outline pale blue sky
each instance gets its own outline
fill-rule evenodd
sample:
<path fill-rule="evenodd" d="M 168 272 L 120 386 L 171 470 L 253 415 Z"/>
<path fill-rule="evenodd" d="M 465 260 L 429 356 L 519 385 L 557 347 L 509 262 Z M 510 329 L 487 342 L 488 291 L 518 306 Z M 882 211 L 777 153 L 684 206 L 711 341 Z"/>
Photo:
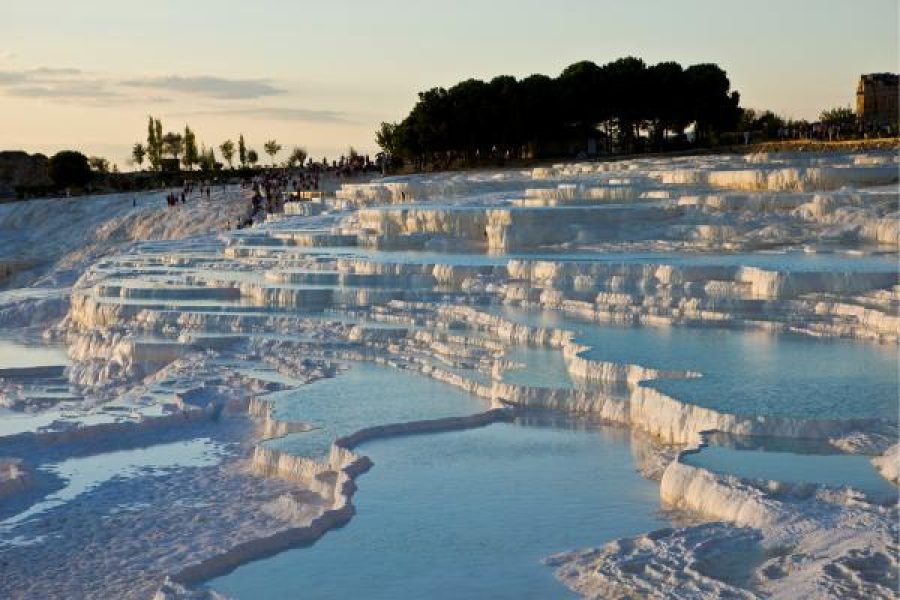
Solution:
<path fill-rule="evenodd" d="M 759 0 L 752 2 L 697 0 L 558 0 L 554 2 L 492 0 L 431 2 L 427 0 L 343 1 L 208 0 L 136 2 L 105 0 L 0 0 L 0 147 L 49 152 L 68 146 L 106 155 L 123 166 L 130 144 L 143 138 L 147 113 L 161 116 L 167 128 L 180 129 L 188 120 L 201 139 L 216 144 L 243 131 L 253 147 L 274 136 L 287 148 L 300 143 L 317 155 L 333 155 L 350 145 L 373 152 L 373 132 L 380 121 L 401 119 L 414 103 L 416 91 L 473 76 L 556 74 L 568 64 L 585 58 L 600 63 L 630 54 L 648 61 L 716 62 L 726 69 L 745 106 L 773 109 L 788 116 L 814 118 L 822 108 L 851 103 L 857 77 L 861 72 L 898 71 L 898 0 Z"/>

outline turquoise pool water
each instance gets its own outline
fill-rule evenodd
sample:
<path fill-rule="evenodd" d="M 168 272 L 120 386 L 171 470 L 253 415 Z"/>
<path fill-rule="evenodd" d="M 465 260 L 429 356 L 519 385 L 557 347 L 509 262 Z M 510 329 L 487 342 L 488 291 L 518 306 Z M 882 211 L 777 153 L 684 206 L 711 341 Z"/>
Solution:
<path fill-rule="evenodd" d="M 470 415 L 488 410 L 488 403 L 449 385 L 414 373 L 372 363 L 348 363 L 350 368 L 336 377 L 320 380 L 296 389 L 268 395 L 275 403 L 274 415 L 279 419 L 304 422 L 315 426 L 314 430 L 290 435 L 268 442 L 269 446 L 281 449 L 296 455 L 319 457 L 326 456 L 333 440 L 365 428 L 385 424 Z"/>
<path fill-rule="evenodd" d="M 702 253 L 599 251 L 530 251 L 495 253 L 474 252 L 447 252 L 395 250 L 370 250 L 363 248 L 336 247 L 303 248 L 303 255 L 314 256 L 354 257 L 379 262 L 413 264 L 446 264 L 468 266 L 488 266 L 505 265 L 510 259 L 635 264 L 661 264 L 685 266 L 747 266 L 783 271 L 895 272 L 897 268 L 896 255 L 888 253 L 851 254 L 840 252 L 810 253 L 799 251 L 740 253 Z"/>
<path fill-rule="evenodd" d="M 824 340 L 801 335 L 707 328 L 622 326 L 589 322 L 560 314 L 501 307 L 492 310 L 515 321 L 533 325 L 557 327 L 574 331 L 577 340 L 593 347 L 584 356 L 595 359 L 665 369 L 694 370 L 704 374 L 700 379 L 653 381 L 650 385 L 681 400 L 730 413 L 829 419 L 873 417 L 897 420 L 898 347 L 842 340 Z"/>
<path fill-rule="evenodd" d="M 110 480 L 152 476 L 176 468 L 209 466 L 217 463 L 224 450 L 220 445 L 208 438 L 197 438 L 191 440 L 160 444 L 138 448 L 108 452 L 82 457 L 69 458 L 58 463 L 42 466 L 41 470 L 56 474 L 66 482 L 64 486 L 22 512 L 0 522 L 0 534 L 17 523 L 37 516 L 53 508 L 72 501 L 82 494 Z"/>
<path fill-rule="evenodd" d="M 532 422 L 500 423 L 472 430 L 386 439 L 365 444 L 359 449 L 375 461 L 372 470 L 360 479 L 354 503 L 359 511 L 345 528 L 331 531 L 310 547 L 300 548 L 249 564 L 208 583 L 213 589 L 240 599 L 263 598 L 368 599 L 425 598 L 437 600 L 467 598 L 522 599 L 570 598 L 568 591 L 554 579 L 552 570 L 540 562 L 549 555 L 667 526 L 658 512 L 658 486 L 636 474 L 627 430 L 606 427 L 568 428 L 557 422 Z"/>
<path fill-rule="evenodd" d="M 802 441 L 780 440 L 774 445 L 768 445 L 761 437 L 757 443 L 753 443 L 753 438 L 745 438 L 742 444 L 718 445 L 714 439 L 697 453 L 685 455 L 682 460 L 688 464 L 703 467 L 716 472 L 736 475 L 741 477 L 799 483 L 813 483 L 836 487 L 849 486 L 864 492 L 875 502 L 897 502 L 898 488 L 879 475 L 868 456 L 843 454 L 821 444 L 813 445 Z"/>
<path fill-rule="evenodd" d="M 577 382 L 569 374 L 561 351 L 549 348 L 522 346 L 512 346 L 506 350 L 504 358 L 515 362 L 518 366 L 504 372 L 502 377 L 503 381 L 527 387 L 542 387 L 572 389 L 580 387 Z"/>
<path fill-rule="evenodd" d="M 12 338 L 0 338 L 0 370 L 43 366 L 66 365 L 70 362 L 64 348 L 57 346 L 31 345 Z"/>

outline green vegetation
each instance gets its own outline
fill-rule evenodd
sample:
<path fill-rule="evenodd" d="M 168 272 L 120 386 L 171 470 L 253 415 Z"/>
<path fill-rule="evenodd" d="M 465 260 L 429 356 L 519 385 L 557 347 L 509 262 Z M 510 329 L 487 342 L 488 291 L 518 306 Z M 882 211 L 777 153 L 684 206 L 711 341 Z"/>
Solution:
<path fill-rule="evenodd" d="M 163 153 L 163 145 L 162 126 L 161 121 L 150 116 L 148 119 L 148 128 L 147 145 L 146 152 L 152 170 L 161 170 L 161 161 Z"/>
<path fill-rule="evenodd" d="M 246 166 L 247 162 L 247 152 L 243 134 L 239 134 L 238 149 L 239 162 L 242 168 Z"/>
<path fill-rule="evenodd" d="M 132 146 L 131 161 L 140 169 L 145 159 L 149 162 L 150 169 L 161 174 L 176 172 L 181 168 L 190 172 L 197 166 L 203 173 L 222 169 L 224 165 L 216 161 L 214 146 L 208 146 L 204 143 L 198 143 L 197 134 L 186 124 L 183 133 L 169 132 L 163 134 L 163 127 L 160 120 L 149 115 L 148 120 L 146 144 L 136 143 Z M 230 170 L 234 168 L 234 161 L 236 153 L 240 169 L 256 168 L 260 155 L 254 150 L 248 149 L 243 134 L 239 134 L 237 145 L 229 138 L 218 146 L 222 158 Z M 307 156 L 306 150 L 295 146 L 292 155 L 281 164 L 290 167 L 302 165 L 305 161 Z M 283 147 L 272 138 L 264 144 L 264 150 L 273 160 Z"/>
<path fill-rule="evenodd" d="M 92 171 L 98 174 L 106 174 L 110 172 L 110 165 L 108 160 L 102 157 L 92 156 L 88 158 L 88 163 Z"/>
<path fill-rule="evenodd" d="M 308 154 L 305 148 L 297 146 L 295 146 L 292 151 L 287 161 L 287 165 L 290 167 L 302 166 L 307 160 Z"/>
<path fill-rule="evenodd" d="M 273 139 L 268 141 L 264 145 L 264 149 L 266 153 L 270 156 L 273 161 L 274 166 L 274 158 L 283 147 L 277 143 L 276 140 Z"/>
<path fill-rule="evenodd" d="M 715 64 L 699 64 L 685 68 L 672 61 L 650 66 L 632 56 L 599 66 L 587 60 L 568 66 L 556 79 L 537 74 L 520 80 L 510 76 L 499 76 L 487 82 L 470 78 L 447 89 L 437 87 L 421 93 L 409 115 L 399 123 L 383 123 L 375 139 L 388 154 L 412 162 L 418 168 L 446 166 L 453 163 L 472 163 L 487 157 L 517 157 L 571 154 L 589 149 L 588 139 L 607 152 L 632 152 L 667 149 L 673 145 L 670 139 L 685 143 L 683 132 L 693 124 L 696 144 L 715 144 L 720 133 L 734 130 L 740 117 L 739 94 L 731 90 L 727 74 Z"/>
<path fill-rule="evenodd" d="M 165 154 L 170 155 L 173 159 L 178 160 L 180 154 L 182 154 L 184 150 L 184 140 L 182 135 L 174 132 L 167 132 L 162 138 L 162 146 Z"/>
<path fill-rule="evenodd" d="M 228 164 L 229 168 L 233 168 L 233 160 L 235 152 L 235 145 L 229 138 L 219 146 L 220 151 L 223 158 Z"/>
<path fill-rule="evenodd" d="M 139 143 L 135 143 L 132 149 L 132 161 L 140 170 L 142 166 L 147 153 L 145 147 Z"/>
<path fill-rule="evenodd" d="M 846 107 L 837 107 L 822 111 L 819 118 L 822 123 L 829 126 L 835 126 L 844 129 L 854 130 L 857 126 L 858 120 L 854 111 L 848 106 Z"/>
<path fill-rule="evenodd" d="M 738 127 L 739 132 L 744 132 L 757 133 L 764 139 L 777 139 L 780 131 L 784 129 L 789 121 L 768 110 L 760 112 L 753 109 L 745 109 L 742 114 Z"/>
<path fill-rule="evenodd" d="M 61 151 L 49 159 L 49 175 L 54 184 L 61 188 L 84 187 L 91 181 L 92 175 L 90 166 L 86 156 L 76 151 Z"/>
<path fill-rule="evenodd" d="M 214 151 L 212 147 L 208 148 L 204 145 L 203 145 L 197 157 L 197 163 L 202 171 L 209 172 L 216 170 L 217 168 L 221 168 L 221 164 L 217 163 L 215 159 Z"/>
<path fill-rule="evenodd" d="M 185 126 L 185 129 L 183 137 L 184 147 L 184 154 L 182 158 L 182 162 L 186 170 L 192 170 L 194 165 L 199 164 L 200 155 L 198 152 L 196 141 L 196 136 L 189 126 Z"/>
<path fill-rule="evenodd" d="M 814 123 L 801 119 L 794 119 L 781 116 L 769 110 L 760 111 L 750 108 L 743 110 L 738 126 L 738 132 L 747 133 L 753 141 L 767 141 L 800 139 L 805 140 L 834 141 L 857 137 L 861 134 L 859 119 L 850 106 L 827 109 L 820 113 L 819 121 Z"/>

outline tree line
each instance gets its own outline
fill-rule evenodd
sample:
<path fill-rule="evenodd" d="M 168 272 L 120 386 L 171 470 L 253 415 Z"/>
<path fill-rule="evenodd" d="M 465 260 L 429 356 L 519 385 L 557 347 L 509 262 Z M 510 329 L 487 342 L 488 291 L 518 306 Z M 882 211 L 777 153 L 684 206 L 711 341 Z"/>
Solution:
<path fill-rule="evenodd" d="M 859 118 L 849 106 L 839 106 L 821 111 L 817 122 L 810 122 L 804 119 L 795 119 L 779 115 L 770 110 L 757 110 L 750 108 L 743 110 L 738 126 L 738 132 L 748 132 L 762 140 L 776 140 L 788 137 L 807 136 L 815 133 L 818 137 L 830 139 L 845 139 L 859 136 L 863 132 Z"/>
<path fill-rule="evenodd" d="M 185 170 L 192 170 L 196 167 L 203 171 L 211 171 L 223 168 L 224 164 L 217 161 L 214 148 L 201 143 L 198 148 L 196 134 L 187 124 L 182 132 L 163 132 L 163 127 L 160 119 L 150 116 L 148 119 L 146 143 L 135 143 L 132 149 L 131 160 L 140 170 L 146 161 L 152 171 L 172 170 L 180 164 Z M 239 134 L 237 145 L 229 138 L 218 146 L 221 157 L 231 170 L 236 157 L 241 168 L 255 168 L 259 162 L 259 155 L 255 149 L 247 147 L 243 134 Z M 303 147 L 295 146 L 284 163 L 284 166 L 292 167 L 303 164 L 309 155 Z M 264 150 L 274 162 L 275 157 L 283 148 L 275 139 L 265 141 Z"/>
<path fill-rule="evenodd" d="M 599 142 L 598 150 L 628 152 L 663 148 L 668 139 L 677 137 L 693 124 L 695 141 L 698 145 L 714 143 L 719 132 L 733 130 L 741 115 L 738 92 L 731 90 L 726 72 L 715 64 L 698 64 L 683 68 L 678 62 L 663 62 L 648 66 L 640 58 L 626 57 L 600 66 L 587 60 L 567 66 L 556 79 L 539 73 L 519 80 L 504 74 L 488 81 L 468 79 L 448 88 L 438 87 L 418 93 L 418 100 L 406 118 L 396 123 L 382 123 L 375 140 L 383 150 L 393 156 L 412 161 L 419 167 L 445 164 L 450 161 L 470 162 L 480 157 L 500 155 L 514 157 L 559 154 L 592 138 Z"/>

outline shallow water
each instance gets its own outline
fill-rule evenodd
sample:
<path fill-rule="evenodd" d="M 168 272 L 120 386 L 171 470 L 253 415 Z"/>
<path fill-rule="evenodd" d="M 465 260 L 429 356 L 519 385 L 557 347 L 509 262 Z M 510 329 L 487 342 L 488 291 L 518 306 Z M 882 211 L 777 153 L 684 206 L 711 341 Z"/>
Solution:
<path fill-rule="evenodd" d="M 10 436 L 18 434 L 37 431 L 42 428 L 49 427 L 55 423 L 64 427 L 96 425 L 115 422 L 122 416 L 107 412 L 83 412 L 75 410 L 53 409 L 32 413 L 26 413 L 0 408 L 0 437 Z"/>
<path fill-rule="evenodd" d="M 506 350 L 504 357 L 508 360 L 517 363 L 516 367 L 503 372 L 502 380 L 506 382 L 528 387 L 538 387 L 571 389 L 579 387 L 577 383 L 569 374 L 562 352 L 556 349 L 524 346 L 512 346 Z"/>
<path fill-rule="evenodd" d="M 445 264 L 465 266 L 504 266 L 510 259 L 635 264 L 660 264 L 686 266 L 747 266 L 784 271 L 894 272 L 897 268 L 896 255 L 875 253 L 858 255 L 839 252 L 813 253 L 798 251 L 744 253 L 690 252 L 681 253 L 669 252 L 587 251 L 529 251 L 494 253 L 487 254 L 483 252 L 456 252 L 368 250 L 363 248 L 331 247 L 303 248 L 303 253 L 312 256 L 319 255 L 356 257 L 377 262 L 413 264 Z"/>
<path fill-rule="evenodd" d="M 70 362 L 63 347 L 52 346 L 42 346 L 26 344 L 12 338 L 0 338 L 0 370 L 5 369 L 43 366 L 66 365 Z"/>
<path fill-rule="evenodd" d="M 212 587 L 238 597 L 391 598 L 568 598 L 541 560 L 555 552 L 595 545 L 668 525 L 658 514 L 658 486 L 635 473 L 635 457 L 646 455 L 625 429 L 593 426 L 559 417 L 520 420 L 471 430 L 393 438 L 363 444 L 358 451 L 373 458 L 376 466 L 359 480 L 358 513 L 343 529 L 328 532 L 318 543 L 255 562 L 212 582 Z M 667 203 L 653 201 L 625 205 L 609 202 L 594 207 L 514 208 L 513 213 L 569 215 L 629 213 L 628 223 L 604 222 L 597 229 L 615 228 L 592 249 L 576 240 L 555 252 L 535 244 L 525 251 L 490 253 L 466 250 L 481 243 L 411 235 L 409 248 L 423 242 L 427 250 L 377 250 L 356 246 L 372 240 L 344 235 L 314 240 L 332 247 L 305 247 L 302 237 L 330 231 L 348 213 L 282 219 L 223 237 L 137 243 L 117 258 L 104 259 L 94 271 L 111 276 L 93 292 L 102 305 L 123 305 L 121 325 L 137 325 L 137 309 L 169 311 L 160 330 L 138 334 L 143 342 L 182 332 L 173 316 L 216 315 L 232 319 L 185 319 L 185 327 L 226 328 L 206 335 L 244 336 L 223 351 L 223 371 L 259 379 L 255 389 L 280 389 L 300 383 L 265 366 L 257 367 L 253 337 L 314 343 L 313 357 L 347 348 L 346 328 L 265 321 L 270 317 L 290 316 L 392 329 L 391 316 L 416 322 L 408 330 L 432 327 L 430 307 L 392 305 L 379 315 L 378 306 L 397 299 L 482 305 L 498 298 L 492 290 L 510 260 L 723 267 L 749 266 L 785 272 L 897 272 L 896 254 L 869 242 L 790 242 L 791 250 L 753 253 L 630 251 L 634 248 L 673 248 L 681 242 L 674 229 L 649 225 L 647 241 L 642 210 Z M 559 315 L 505 311 L 518 321 L 575 330 L 593 359 L 702 372 L 702 379 L 647 382 L 684 401 L 733 413 L 823 418 L 880 417 L 896 420 L 897 348 L 746 331 L 601 325 Z M 269 394 L 276 418 L 307 423 L 313 430 L 265 442 L 269 446 L 316 459 L 326 456 L 334 439 L 371 426 L 474 414 L 486 410 L 488 403 L 415 373 L 369 363 L 349 363 L 350 369 L 336 377 Z M 896 498 L 896 489 L 879 477 L 866 457 L 848 456 L 793 441 L 782 444 L 720 441 L 684 460 L 718 471 L 749 477 L 854 486 L 877 498 Z M 64 488 L 15 518 L 43 525 L 57 504 L 87 502 L 81 495 L 114 477 L 150 477 L 162 469 L 215 463 L 216 444 L 200 437 L 195 445 L 168 444 L 63 461 L 46 467 L 68 483 Z M 163 380 L 140 397 L 156 405 L 134 407 L 126 396 L 106 405 L 116 411 L 78 415 L 67 404 L 34 416 L 0 410 L 0 434 L 32 430 L 61 417 L 88 424 L 125 419 L 137 408 L 150 415 L 180 391 L 198 402 L 212 398 L 216 384 L 195 392 L 200 377 L 192 373 Z M 470 210 L 523 197 L 526 188 L 548 186 L 526 171 L 496 184 L 491 174 L 459 173 L 460 189 L 432 190 L 431 201 L 384 209 Z M 582 388 L 569 374 L 561 351 L 510 345 L 504 358 L 522 364 L 501 374 L 505 382 L 534 387 Z M 335 263 L 344 258 L 392 264 L 464 266 L 488 276 L 465 285 L 438 286 L 428 269 L 395 269 L 412 275 L 380 275 L 394 270 Z M 417 362 L 490 384 L 489 360 L 478 362 L 479 352 L 429 355 L 421 343 L 411 355 Z M 615 183 L 634 186 L 659 199 L 667 192 L 645 172 L 630 171 Z M 41 356 L 6 349 L 0 340 L 0 361 L 21 359 L 24 367 L 41 364 Z M 402 343 L 385 352 L 374 343 L 365 350 L 404 361 Z M 610 175 L 573 175 L 558 180 L 599 184 Z M 602 392 L 625 398 L 635 388 L 623 384 Z M 244 297 L 221 289 L 244 283 Z M 691 228 L 701 221 L 689 218 L 674 224 Z M 727 224 L 731 218 L 716 216 L 711 225 Z M 449 323 L 440 333 L 462 333 Z M 670 168 L 680 161 L 660 160 L 658 165 Z M 353 308 L 353 315 L 335 310 L 340 305 Z M 288 360 L 298 357 L 284 345 Z M 483 370 L 465 370 L 471 361 Z"/>
<path fill-rule="evenodd" d="M 128 478 L 155 475 L 167 469 L 188 467 L 207 466 L 217 463 L 222 450 L 219 445 L 208 438 L 198 438 L 192 440 L 161 444 L 140 448 L 110 452 L 84 457 L 73 458 L 40 468 L 61 477 L 66 483 L 64 487 L 22 512 L 0 522 L 0 528 L 13 525 L 71 501 L 86 492 L 113 478 Z"/>
<path fill-rule="evenodd" d="M 316 427 L 313 431 L 293 434 L 271 441 L 267 444 L 300 456 L 322 457 L 328 454 L 332 440 L 372 426 L 470 415 L 487 410 L 487 402 L 465 393 L 447 384 L 398 369 L 366 362 L 348 363 L 349 369 L 333 378 L 323 379 L 296 389 L 269 395 L 270 399 L 275 401 L 274 416 L 282 420 L 301 421 Z"/>
<path fill-rule="evenodd" d="M 636 474 L 626 430 L 601 426 L 578 430 L 551 423 L 499 424 L 472 430 L 395 438 L 365 443 L 359 450 L 373 459 L 375 467 L 359 481 L 359 491 L 353 500 L 358 512 L 345 528 L 329 532 L 311 547 L 295 549 L 239 568 L 231 574 L 208 582 L 211 588 L 238 598 L 430 598 L 435 600 L 465 598 L 564 598 L 572 596 L 554 578 L 551 569 L 540 562 L 550 554 L 667 526 L 658 513 L 658 486 Z"/>
<path fill-rule="evenodd" d="M 583 355 L 598 360 L 636 364 L 654 368 L 698 371 L 704 375 L 700 379 L 660 380 L 647 384 L 677 398 L 691 403 L 732 413 L 831 419 L 866 417 L 897 419 L 898 348 L 843 340 L 824 340 L 796 334 L 775 334 L 757 331 L 680 327 L 623 326 L 590 322 L 553 313 L 502 307 L 491 310 L 512 320 L 534 326 L 555 327 L 574 331 L 577 340 L 593 347 Z"/>
<path fill-rule="evenodd" d="M 766 446 L 764 442 L 759 444 L 745 443 L 736 448 L 712 443 L 698 452 L 685 455 L 682 460 L 687 464 L 698 466 L 717 472 L 733 474 L 740 477 L 796 483 L 814 483 L 834 487 L 849 486 L 862 491 L 875 502 L 897 502 L 898 489 L 881 476 L 871 463 L 871 457 L 859 455 L 849 455 L 832 451 L 828 453 L 827 448 L 812 448 L 802 442 L 795 442 L 798 451 L 790 451 L 792 444 L 783 442 L 775 449 Z"/>

